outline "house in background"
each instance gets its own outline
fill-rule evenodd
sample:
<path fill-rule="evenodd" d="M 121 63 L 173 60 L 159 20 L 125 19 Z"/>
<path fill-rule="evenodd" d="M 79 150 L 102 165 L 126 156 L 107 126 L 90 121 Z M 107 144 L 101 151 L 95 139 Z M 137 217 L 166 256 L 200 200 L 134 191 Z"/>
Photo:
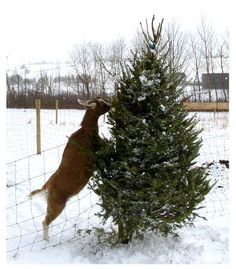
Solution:
<path fill-rule="evenodd" d="M 216 89 L 229 90 L 229 73 L 203 73 L 202 76 L 202 88 L 205 89 Z"/>

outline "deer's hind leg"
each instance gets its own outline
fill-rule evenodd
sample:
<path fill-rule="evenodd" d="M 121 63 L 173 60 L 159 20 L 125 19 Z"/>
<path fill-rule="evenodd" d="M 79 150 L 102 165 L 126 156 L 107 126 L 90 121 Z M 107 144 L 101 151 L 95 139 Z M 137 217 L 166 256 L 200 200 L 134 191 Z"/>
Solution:
<path fill-rule="evenodd" d="M 56 219 L 58 215 L 62 212 L 66 204 L 66 199 L 59 196 L 60 195 L 55 195 L 55 193 L 52 193 L 48 192 L 47 203 L 47 211 L 46 216 L 43 222 L 42 221 L 43 231 L 43 238 L 44 240 L 48 240 L 48 235 L 49 225 L 52 221 Z"/>

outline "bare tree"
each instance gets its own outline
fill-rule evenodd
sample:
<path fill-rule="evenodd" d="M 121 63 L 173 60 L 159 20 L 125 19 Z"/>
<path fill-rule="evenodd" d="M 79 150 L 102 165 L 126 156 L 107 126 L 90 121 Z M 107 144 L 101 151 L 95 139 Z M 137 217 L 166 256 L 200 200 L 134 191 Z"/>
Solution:
<path fill-rule="evenodd" d="M 188 37 L 186 33 L 181 30 L 180 26 L 177 22 L 176 20 L 172 20 L 172 22 L 168 24 L 165 28 L 165 34 L 164 41 L 168 41 L 169 43 L 169 53 L 168 53 L 170 65 L 173 71 L 174 70 L 178 70 L 184 72 L 186 72 L 186 68 L 188 60 L 188 43 L 187 41 Z"/>
<path fill-rule="evenodd" d="M 138 28 L 135 34 L 133 39 L 131 41 L 131 49 L 135 51 L 136 50 L 140 51 L 143 47 L 144 45 L 143 38 L 143 34 L 141 30 L 141 29 Z"/>
<path fill-rule="evenodd" d="M 195 36 L 192 34 L 190 34 L 190 42 L 192 65 L 192 69 L 194 73 L 193 89 L 195 96 L 195 101 L 197 101 L 196 92 L 197 92 L 199 103 L 201 100 L 201 88 L 200 71 L 202 59 L 202 56 L 200 50 L 198 49 L 199 45 L 197 40 Z"/>
<path fill-rule="evenodd" d="M 54 96 L 55 94 L 55 88 L 53 84 L 53 80 L 54 81 L 52 76 L 50 76 L 52 75 L 48 76 L 47 83 L 48 83 L 47 88 L 47 94 L 51 96 Z"/>
<path fill-rule="evenodd" d="M 213 55 L 213 51 L 212 50 L 214 47 L 215 42 L 216 42 L 214 38 L 215 37 L 215 33 L 211 25 L 209 24 L 204 16 L 203 17 L 202 15 L 200 24 L 197 30 L 197 36 L 200 42 L 200 49 L 203 59 L 202 66 L 202 70 L 203 70 L 207 73 L 208 77 L 209 78 L 210 78 L 209 73 L 210 75 L 212 63 L 211 59 L 211 55 Z M 209 87 L 208 92 L 208 97 L 210 103 L 212 100 L 211 91 L 211 87 Z M 211 84 L 211 81 L 209 81 L 209 84 Z"/>
<path fill-rule="evenodd" d="M 102 68 L 104 72 L 105 70 L 111 81 L 115 81 L 119 76 L 121 72 L 121 65 L 126 59 L 126 45 L 124 39 L 117 39 L 107 46 L 103 46 L 98 44 L 96 46 L 96 50 L 93 50 L 97 64 L 99 64 L 101 69 Z"/>
<path fill-rule="evenodd" d="M 44 71 L 40 71 L 40 76 L 38 80 L 37 79 L 36 87 L 36 91 L 39 93 L 49 95 L 51 96 L 54 95 L 54 89 L 52 84 L 53 82 L 53 78 L 47 74 L 48 73 Z"/>
<path fill-rule="evenodd" d="M 105 47 L 101 44 L 97 43 L 93 43 L 92 45 L 91 43 L 91 50 L 93 55 L 96 77 L 96 81 L 97 95 L 102 96 L 100 97 L 105 97 L 107 93 L 108 87 L 109 75 L 104 66 L 105 66 L 106 60 L 106 54 Z"/>
<path fill-rule="evenodd" d="M 125 39 L 118 39 L 114 41 L 113 41 L 109 47 L 108 48 L 108 61 L 112 75 L 113 78 L 117 79 L 119 76 L 121 72 L 121 65 L 125 62 L 128 57 L 126 49 L 126 44 L 124 40 Z"/>
<path fill-rule="evenodd" d="M 96 71 L 97 85 L 100 90 L 100 95 L 105 96 L 110 94 L 114 91 L 115 84 L 121 73 L 121 64 L 125 61 L 126 57 L 126 45 L 123 39 L 118 39 L 109 44 L 106 46 L 95 42 L 92 46 L 92 51 L 94 56 Z"/>
<path fill-rule="evenodd" d="M 24 78 L 23 81 L 24 87 L 24 91 L 26 94 L 27 90 L 27 75 L 29 72 L 29 71 L 24 63 L 20 68 L 21 68 Z"/>
<path fill-rule="evenodd" d="M 223 88 L 222 89 L 224 97 L 224 101 L 228 101 L 227 89 L 226 88 L 224 84 L 224 80 L 223 75 L 225 72 L 228 72 L 229 64 L 229 33 L 226 31 L 225 35 L 223 36 L 222 37 L 221 43 L 219 45 L 218 52 L 219 66 L 221 71 L 222 77 L 222 84 Z"/>
<path fill-rule="evenodd" d="M 23 77 L 15 71 L 15 73 L 11 76 L 11 80 L 13 85 L 16 85 L 17 89 L 17 94 L 19 94 L 21 90 L 22 86 Z"/>
<path fill-rule="evenodd" d="M 60 66 L 61 65 L 57 64 L 57 79 L 58 91 L 58 95 L 60 95 L 61 91 L 61 77 Z"/>
<path fill-rule="evenodd" d="M 91 52 L 91 47 L 90 43 L 84 43 L 86 42 L 74 46 L 74 47 L 70 55 L 70 56 L 72 63 L 73 68 L 76 74 L 76 77 L 78 85 L 78 94 L 81 94 L 83 99 L 89 99 L 91 98 L 94 79 L 95 77 L 95 72 L 93 56 Z"/>

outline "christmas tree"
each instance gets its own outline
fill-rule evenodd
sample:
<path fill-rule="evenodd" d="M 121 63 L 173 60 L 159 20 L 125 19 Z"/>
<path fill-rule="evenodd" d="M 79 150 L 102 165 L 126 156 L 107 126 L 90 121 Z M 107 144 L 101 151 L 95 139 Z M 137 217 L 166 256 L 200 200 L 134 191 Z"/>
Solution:
<path fill-rule="evenodd" d="M 144 42 L 145 46 L 134 53 L 132 58 L 123 68 L 122 76 L 117 84 L 115 96 L 113 102 L 116 111 L 111 111 L 108 116 L 110 126 L 111 138 L 103 140 L 101 149 L 97 153 L 97 163 L 96 172 L 90 186 L 99 196 L 102 210 L 99 214 L 105 221 L 111 217 L 113 223 L 117 225 L 119 242 L 128 243 L 134 234 L 142 234 L 146 231 L 156 231 L 166 235 L 173 232 L 178 228 L 192 222 L 197 215 L 197 208 L 211 188 L 206 177 L 206 172 L 204 168 L 196 165 L 196 158 L 199 154 L 201 144 L 200 131 L 196 129 L 196 122 L 194 118 L 189 117 L 183 105 L 181 82 L 178 70 L 171 67 L 168 58 L 168 44 L 160 41 L 162 25 L 163 20 L 156 31 L 152 17 L 152 33 L 143 30 Z"/>

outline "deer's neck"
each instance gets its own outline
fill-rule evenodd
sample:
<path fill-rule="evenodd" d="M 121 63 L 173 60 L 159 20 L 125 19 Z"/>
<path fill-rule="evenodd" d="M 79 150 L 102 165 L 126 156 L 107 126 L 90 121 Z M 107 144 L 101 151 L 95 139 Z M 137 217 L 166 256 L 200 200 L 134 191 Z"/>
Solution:
<path fill-rule="evenodd" d="M 98 119 L 100 117 L 96 115 L 92 109 L 88 109 L 85 114 L 83 119 L 81 123 L 82 128 L 83 128 L 90 131 L 97 131 L 98 133 Z"/>

